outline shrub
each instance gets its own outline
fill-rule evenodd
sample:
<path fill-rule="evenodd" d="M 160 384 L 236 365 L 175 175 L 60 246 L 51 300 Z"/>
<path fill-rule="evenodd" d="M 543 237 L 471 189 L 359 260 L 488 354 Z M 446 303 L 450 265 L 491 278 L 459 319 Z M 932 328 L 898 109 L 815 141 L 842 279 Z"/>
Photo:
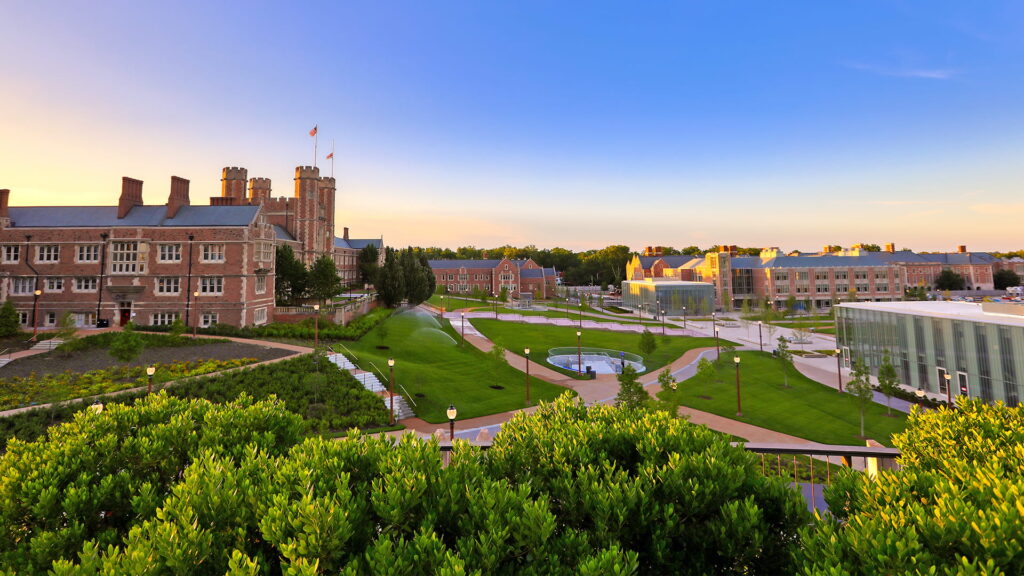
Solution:
<path fill-rule="evenodd" d="M 0 309 L 0 337 L 6 337 L 18 334 L 21 330 L 17 312 L 11 301 L 7 300 Z"/>

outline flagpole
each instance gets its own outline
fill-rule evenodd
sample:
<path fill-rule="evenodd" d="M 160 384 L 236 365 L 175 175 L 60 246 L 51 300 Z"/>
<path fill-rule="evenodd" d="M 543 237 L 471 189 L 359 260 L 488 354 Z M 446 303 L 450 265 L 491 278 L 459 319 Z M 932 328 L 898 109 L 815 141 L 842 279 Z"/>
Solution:
<path fill-rule="evenodd" d="M 332 141 L 332 151 L 330 156 L 331 160 L 331 177 L 334 178 L 334 160 L 335 142 L 333 138 Z"/>
<path fill-rule="evenodd" d="M 313 167 L 315 168 L 317 165 L 317 151 L 318 135 L 318 131 L 315 126 L 314 131 L 314 160 Z"/>

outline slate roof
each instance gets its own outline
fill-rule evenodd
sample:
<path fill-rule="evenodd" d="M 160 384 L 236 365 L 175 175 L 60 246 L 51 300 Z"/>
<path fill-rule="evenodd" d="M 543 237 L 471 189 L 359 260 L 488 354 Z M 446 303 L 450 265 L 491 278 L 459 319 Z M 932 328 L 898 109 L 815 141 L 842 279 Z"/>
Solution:
<path fill-rule="evenodd" d="M 432 269 L 449 269 L 456 268 L 479 269 L 491 269 L 497 266 L 502 261 L 499 259 L 480 259 L 476 260 L 446 259 L 444 260 L 429 260 L 428 263 Z"/>
<path fill-rule="evenodd" d="M 12 228 L 127 227 L 203 227 L 248 226 L 252 224 L 259 210 L 260 206 L 181 206 L 174 218 L 166 218 L 166 205 L 134 206 L 122 220 L 117 218 L 118 206 L 106 206 L 65 207 L 61 206 L 29 207 L 9 207 Z"/>
<path fill-rule="evenodd" d="M 284 228 L 278 225 L 273 225 L 273 229 L 275 233 L 275 237 L 279 240 L 295 241 L 295 238 Z"/>
<path fill-rule="evenodd" d="M 383 246 L 382 239 L 347 239 L 336 237 L 334 239 L 334 247 L 339 248 L 346 248 L 360 250 L 370 245 L 376 246 L 379 251 Z"/>

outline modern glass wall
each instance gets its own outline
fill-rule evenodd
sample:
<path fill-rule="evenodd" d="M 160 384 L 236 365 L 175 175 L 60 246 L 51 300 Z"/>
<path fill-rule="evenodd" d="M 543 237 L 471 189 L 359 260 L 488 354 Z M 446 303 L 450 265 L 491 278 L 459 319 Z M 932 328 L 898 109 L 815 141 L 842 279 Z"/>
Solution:
<path fill-rule="evenodd" d="M 684 312 L 688 316 L 707 315 L 714 311 L 715 293 L 713 284 L 694 282 L 663 282 L 623 281 L 622 286 L 622 297 L 623 307 L 633 310 L 639 310 L 646 315 L 657 316 L 659 310 L 664 310 L 668 316 L 683 316 Z"/>
<path fill-rule="evenodd" d="M 837 318 L 837 341 L 840 347 L 848 349 L 850 357 L 864 360 L 876 375 L 884 354 L 888 352 L 903 384 L 935 393 L 955 397 L 962 394 L 981 398 L 989 402 L 1002 401 L 1011 406 L 1018 405 L 1024 386 L 1024 326 L 1003 325 L 978 321 L 949 318 L 939 318 L 840 306 L 835 309 Z M 950 376 L 948 390 L 946 374 Z"/>

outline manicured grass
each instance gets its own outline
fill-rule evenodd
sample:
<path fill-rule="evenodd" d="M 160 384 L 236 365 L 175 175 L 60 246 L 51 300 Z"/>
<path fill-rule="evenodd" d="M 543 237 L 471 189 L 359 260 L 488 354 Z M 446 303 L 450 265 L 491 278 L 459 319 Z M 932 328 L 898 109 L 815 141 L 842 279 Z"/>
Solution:
<path fill-rule="evenodd" d="M 641 324 L 651 326 L 661 326 L 660 321 L 653 321 L 647 320 L 641 323 L 636 321 L 635 318 L 623 318 L 605 315 L 594 311 L 594 315 L 588 314 L 584 314 L 584 319 L 601 323 L 614 322 L 626 325 L 631 325 Z M 550 309 L 545 311 L 504 309 L 499 308 L 499 314 L 504 313 L 511 313 L 520 314 L 526 316 L 539 316 L 551 318 L 566 318 L 565 310 L 555 309 Z M 580 317 L 578 310 L 574 311 L 571 309 L 567 319 L 578 322 Z"/>
<path fill-rule="evenodd" d="M 743 417 L 736 417 L 735 367 L 732 362 L 723 362 L 718 368 L 716 379 L 710 380 L 696 376 L 679 383 L 677 391 L 660 391 L 659 398 L 674 401 L 678 400 L 680 404 L 761 427 L 821 443 L 847 445 L 863 445 L 865 439 L 860 437 L 860 417 L 859 406 L 854 397 L 808 379 L 791 367 L 788 371 L 789 388 L 784 387 L 781 362 L 768 354 L 756 352 L 738 352 L 741 359 L 741 393 Z M 871 402 L 865 410 L 865 432 L 868 437 L 891 447 L 891 435 L 902 431 L 906 425 L 906 415 L 895 411 L 892 417 L 886 416 L 886 407 Z"/>
<path fill-rule="evenodd" d="M 525 375 L 504 363 L 500 363 L 471 345 L 459 346 L 460 336 L 446 320 L 440 325 L 435 317 L 417 310 L 410 310 L 395 315 L 386 321 L 388 336 L 382 343 L 373 332 L 358 341 L 342 343 L 357 357 L 352 359 L 361 369 L 372 370 L 374 365 L 386 378 L 388 374 L 387 358 L 395 358 L 395 382 L 411 394 L 416 404 L 413 408 L 417 416 L 431 423 L 447 423 L 446 411 L 450 403 L 455 403 L 460 420 L 523 408 L 525 404 Z M 531 377 L 531 404 L 552 400 L 568 389 Z M 335 345 L 336 350 L 344 352 L 344 348 Z M 402 393 L 402 389 L 397 387 L 395 392 Z M 379 349 L 382 344 L 390 348 Z M 502 390 L 490 387 L 501 386 Z"/>
<path fill-rule="evenodd" d="M 488 319 L 473 319 L 472 324 L 491 340 L 522 356 L 524 348 L 531 347 L 531 358 L 561 372 L 575 376 L 574 372 L 563 370 L 546 363 L 548 349 L 559 347 L 577 347 L 576 333 L 579 328 L 545 325 L 539 325 L 497 321 Z M 644 356 L 644 363 L 648 372 L 666 365 L 691 349 L 715 346 L 715 338 L 675 337 L 670 336 L 666 339 L 656 332 L 657 349 L 650 355 L 643 355 L 639 349 L 640 335 L 635 333 L 612 332 L 585 328 L 582 332 L 582 346 L 613 349 Z M 729 343 L 723 339 L 722 345 Z"/>
<path fill-rule="evenodd" d="M 446 311 L 458 310 L 472 308 L 490 309 L 493 305 L 491 301 L 485 303 L 477 299 L 454 297 L 450 295 L 445 295 L 444 302 L 444 307 Z M 442 307 L 441 295 L 434 293 L 428 301 L 428 303 L 439 309 Z M 499 309 L 504 305 L 500 301 L 498 304 Z"/>
<path fill-rule="evenodd" d="M 821 328 L 816 328 L 815 331 L 816 333 L 827 334 L 835 335 L 836 330 L 834 326 L 833 327 Z"/>

